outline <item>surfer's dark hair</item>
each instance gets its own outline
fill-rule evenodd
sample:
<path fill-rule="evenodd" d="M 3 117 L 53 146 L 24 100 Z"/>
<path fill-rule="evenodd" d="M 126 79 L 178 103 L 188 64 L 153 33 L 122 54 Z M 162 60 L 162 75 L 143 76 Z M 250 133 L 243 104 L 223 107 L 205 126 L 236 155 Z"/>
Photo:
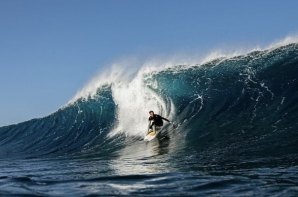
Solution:
<path fill-rule="evenodd" d="M 148 112 L 151 113 L 151 111 L 154 115 L 154 111 L 153 112 L 152 110 Z"/>

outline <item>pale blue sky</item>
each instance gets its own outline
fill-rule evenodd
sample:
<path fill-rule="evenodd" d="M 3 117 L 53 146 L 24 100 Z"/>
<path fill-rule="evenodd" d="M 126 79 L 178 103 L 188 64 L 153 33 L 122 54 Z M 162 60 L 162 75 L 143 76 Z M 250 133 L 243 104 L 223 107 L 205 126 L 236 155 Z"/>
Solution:
<path fill-rule="evenodd" d="M 181 0 L 177 1 L 173 0 L 108 0 L 104 1 L 98 0 L 0 0 L 0 126 L 6 125 L 46 115 L 56 110 L 64 104 L 100 70 L 111 62 L 119 58 L 144 56 L 148 57 L 161 54 L 169 55 L 181 52 L 198 51 L 206 51 L 216 47 L 225 46 L 242 46 L 258 44 L 267 44 L 282 38 L 290 34 L 296 34 L 298 30 L 298 1 L 292 0 L 216 0 Z"/>

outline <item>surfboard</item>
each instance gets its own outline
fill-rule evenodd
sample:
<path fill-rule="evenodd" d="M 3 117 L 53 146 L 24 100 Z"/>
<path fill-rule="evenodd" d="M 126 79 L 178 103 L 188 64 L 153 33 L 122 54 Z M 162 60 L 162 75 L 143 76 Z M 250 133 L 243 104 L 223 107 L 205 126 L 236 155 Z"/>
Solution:
<path fill-rule="evenodd" d="M 160 129 L 155 131 L 154 132 L 151 128 L 148 133 L 145 135 L 144 140 L 145 141 L 150 141 L 156 138 L 157 134 L 158 135 L 160 131 Z"/>

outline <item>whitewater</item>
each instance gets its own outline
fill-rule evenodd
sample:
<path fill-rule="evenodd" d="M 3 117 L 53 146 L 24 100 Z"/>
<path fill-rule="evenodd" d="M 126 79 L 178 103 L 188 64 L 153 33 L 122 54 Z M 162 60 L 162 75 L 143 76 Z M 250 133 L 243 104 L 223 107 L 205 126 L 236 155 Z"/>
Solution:
<path fill-rule="evenodd" d="M 115 64 L 108 70 L 95 77 L 66 104 L 55 112 L 45 117 L 34 119 L 21 123 L 0 128 L 0 196 L 60 196 L 64 195 L 73 196 L 114 195 L 137 196 L 163 196 L 176 195 L 199 196 L 204 195 L 227 196 L 297 196 L 298 192 L 298 65 L 298 43 L 296 38 L 291 37 L 267 47 L 225 54 L 221 52 L 212 53 L 204 58 L 187 60 L 151 60 L 134 67 L 128 62 Z M 143 141 L 148 123 L 148 113 L 151 110 L 175 122 L 179 126 L 175 129 L 169 124 L 165 124 L 158 139 L 148 143 Z"/>

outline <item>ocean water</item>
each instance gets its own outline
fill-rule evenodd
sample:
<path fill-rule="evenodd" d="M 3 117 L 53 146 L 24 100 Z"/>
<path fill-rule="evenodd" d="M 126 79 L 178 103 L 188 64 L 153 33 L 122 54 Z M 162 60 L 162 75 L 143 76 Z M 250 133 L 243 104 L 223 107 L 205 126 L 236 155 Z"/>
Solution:
<path fill-rule="evenodd" d="M 48 116 L 0 128 L 0 196 L 96 196 L 100 195 L 151 196 L 298 196 L 298 43 L 290 43 L 285 45 L 262 50 L 257 50 L 237 56 L 215 58 L 207 62 L 194 65 L 176 65 L 160 68 L 141 68 L 132 74 L 124 77 L 120 72 L 111 72 L 94 80 L 66 105 Z M 170 124 L 165 124 L 159 137 L 151 142 L 143 141 L 148 122 L 148 110 L 153 110 L 157 113 L 172 120 L 179 126 L 175 130 Z"/>

